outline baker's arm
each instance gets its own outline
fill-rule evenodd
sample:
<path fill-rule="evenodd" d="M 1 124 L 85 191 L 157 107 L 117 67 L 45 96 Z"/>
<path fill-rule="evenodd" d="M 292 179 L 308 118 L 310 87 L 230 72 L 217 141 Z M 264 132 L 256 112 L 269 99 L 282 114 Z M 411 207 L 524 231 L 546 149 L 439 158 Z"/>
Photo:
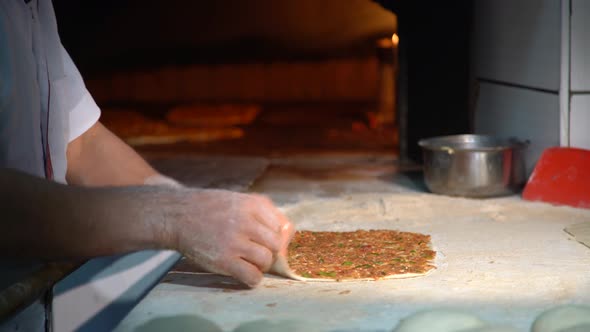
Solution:
<path fill-rule="evenodd" d="M 69 184 L 88 186 L 122 186 L 152 184 L 166 184 L 172 186 L 181 187 L 178 183 L 171 179 L 163 176 L 155 170 L 140 156 L 130 147 L 106 128 L 100 122 L 96 122 L 92 127 L 68 144 L 67 152 L 68 166 L 66 178 Z"/>
<path fill-rule="evenodd" d="M 6 169 L 0 169 L 0 209 L 2 213 L 0 237 L 0 256 L 13 258 L 24 257 L 43 259 L 82 258 L 123 253 L 142 249 L 163 248 L 178 250 L 200 266 L 213 272 L 232 276 L 254 287 L 262 278 L 262 271 L 267 271 L 272 263 L 274 254 L 286 247 L 293 228 L 283 215 L 264 197 L 217 190 L 174 189 L 165 187 L 142 186 L 130 187 L 93 187 L 67 186 Z"/>
<path fill-rule="evenodd" d="M 161 247 L 163 241 L 156 236 L 163 232 L 156 228 L 164 226 L 156 221 L 158 217 L 154 216 L 147 217 L 140 207 L 139 200 L 150 199 L 148 190 L 131 189 L 125 190 L 111 188 L 95 189 L 63 185 L 3 168 L 0 172 L 0 203 L 2 214 L 2 232 L 0 232 L 0 252 L 6 257 L 32 257 L 42 259 L 86 258 L 142 249 Z M 124 222 L 135 219 L 137 222 Z"/>
<path fill-rule="evenodd" d="M 209 190 L 197 191 L 184 188 L 173 180 L 159 174 L 132 149 L 97 121 L 93 126 L 71 142 L 67 149 L 68 164 L 67 179 L 68 183 L 86 186 L 121 186 L 143 184 L 154 185 L 164 185 L 175 188 L 178 192 L 166 198 L 150 199 L 141 198 L 141 194 L 132 200 L 139 199 L 144 208 L 154 212 L 154 217 L 173 206 L 172 211 L 176 211 L 165 217 L 158 218 L 147 229 L 157 228 L 161 232 L 173 234 L 164 236 L 165 243 L 172 243 L 171 248 L 181 251 L 184 255 L 202 267 L 211 271 L 231 275 L 253 286 L 261 280 L 263 271 L 267 271 L 280 250 L 283 254 L 293 232 L 293 226 L 273 205 L 269 200 L 261 196 Z M 134 222 L 134 216 L 121 219 L 120 223 Z M 147 191 L 145 188 L 126 189 L 139 192 Z M 143 218 L 153 219 L 152 215 Z"/>

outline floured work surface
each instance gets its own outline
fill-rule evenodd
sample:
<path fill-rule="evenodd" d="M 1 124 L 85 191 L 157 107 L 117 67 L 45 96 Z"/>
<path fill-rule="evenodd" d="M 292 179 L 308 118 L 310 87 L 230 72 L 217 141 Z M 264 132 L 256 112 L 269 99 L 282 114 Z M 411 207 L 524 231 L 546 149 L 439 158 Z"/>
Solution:
<path fill-rule="evenodd" d="M 298 280 L 315 281 L 342 281 L 392 279 L 415 277 L 422 276 L 434 268 L 433 261 L 435 253 L 431 248 L 429 235 L 391 230 L 358 230 L 350 232 L 331 232 L 297 231 L 289 246 L 287 258 L 281 257 L 282 261 L 275 266 L 279 274 Z"/>
<path fill-rule="evenodd" d="M 163 174 L 171 177 L 188 186 L 193 187 L 215 189 L 225 189 L 237 191 L 246 191 L 259 176 L 265 171 L 269 164 L 268 160 L 264 158 L 254 157 L 222 156 L 179 156 L 153 153 L 150 155 L 144 155 L 150 164 L 157 170 Z"/>
<path fill-rule="evenodd" d="M 566 232 L 573 236 L 579 242 L 590 248 L 590 222 L 585 222 L 569 226 L 565 229 Z"/>
<path fill-rule="evenodd" d="M 590 303 L 590 250 L 562 230 L 570 225 L 590 221 L 590 210 L 553 206 L 548 204 L 524 202 L 518 196 L 480 200 L 416 193 L 343 194 L 336 198 L 313 197 L 311 191 L 302 198 L 297 188 L 299 180 L 281 188 L 294 191 L 296 202 L 280 207 L 299 230 L 346 232 L 362 229 L 381 229 L 400 230 L 431 235 L 435 256 L 436 269 L 424 277 L 364 282 L 302 282 L 269 276 L 254 290 L 232 288 L 232 278 L 207 274 L 177 274 L 174 280 L 165 281 L 154 288 L 119 326 L 121 331 L 133 330 L 151 320 L 180 315 L 201 315 L 228 331 L 253 320 L 302 320 L 319 327 L 321 331 L 349 331 L 374 332 L 391 331 L 401 319 L 417 311 L 433 308 L 463 309 L 490 323 L 513 326 L 528 332 L 534 319 L 545 310 L 566 303 Z M 359 190 L 357 185 L 369 186 L 365 179 L 346 190 Z"/>

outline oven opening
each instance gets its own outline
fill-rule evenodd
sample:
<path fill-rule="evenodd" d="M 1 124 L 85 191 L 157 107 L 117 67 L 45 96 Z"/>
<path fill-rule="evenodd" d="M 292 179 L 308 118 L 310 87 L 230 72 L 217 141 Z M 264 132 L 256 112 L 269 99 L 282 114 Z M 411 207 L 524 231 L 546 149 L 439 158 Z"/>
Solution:
<path fill-rule="evenodd" d="M 253 4 L 230 1 L 224 2 L 145 2 L 134 0 L 124 2 L 91 0 L 83 4 L 67 1 L 54 1 L 62 42 L 80 69 L 89 89 L 103 110 L 102 120 L 113 130 L 141 151 L 161 150 L 194 153 L 231 153 L 268 155 L 301 152 L 343 151 L 357 153 L 383 152 L 404 160 L 421 161 L 421 151 L 417 143 L 420 138 L 473 132 L 478 89 L 473 77 L 469 75 L 472 31 L 472 2 L 463 1 L 454 5 L 409 3 L 395 0 L 355 1 L 345 6 L 337 1 L 290 1 L 283 3 L 265 0 Z"/>
<path fill-rule="evenodd" d="M 214 4 L 174 2 L 165 6 L 130 1 L 123 6 L 101 6 L 102 18 L 93 23 L 92 34 L 76 40 L 75 30 L 62 29 L 86 81 L 86 85 L 102 109 L 101 122 L 140 152 L 158 152 L 270 155 L 334 152 L 399 155 L 399 117 L 397 111 L 397 80 L 399 69 L 397 19 L 392 11 L 369 1 L 350 6 L 341 6 L 336 2 L 276 5 L 272 3 L 251 5 L 233 3 L 222 8 Z M 323 18 L 321 12 L 330 14 L 330 21 Z"/>
<path fill-rule="evenodd" d="M 215 62 L 190 62 L 179 64 L 152 65 L 141 68 L 126 68 L 103 72 L 89 79 L 87 85 L 103 109 L 102 122 L 131 145 L 142 150 L 172 149 L 186 152 L 229 153 L 271 155 L 299 152 L 319 153 L 329 151 L 356 152 L 386 152 L 398 154 L 398 137 L 396 115 L 396 47 L 390 38 L 367 38 L 365 47 L 348 50 L 335 50 L 333 54 L 324 54 L 322 49 L 316 54 L 298 58 L 296 50 L 272 59 L 265 58 L 266 54 L 244 60 L 239 52 L 227 60 Z"/>

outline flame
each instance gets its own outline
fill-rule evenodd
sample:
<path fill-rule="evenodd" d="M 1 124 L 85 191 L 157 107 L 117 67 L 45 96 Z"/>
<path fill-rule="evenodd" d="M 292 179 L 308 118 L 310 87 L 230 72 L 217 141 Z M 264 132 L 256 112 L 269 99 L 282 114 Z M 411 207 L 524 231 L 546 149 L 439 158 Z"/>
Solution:
<path fill-rule="evenodd" d="M 394 33 L 395 34 L 393 34 L 391 39 L 394 46 L 397 47 L 399 43 L 399 37 L 398 35 Z"/>

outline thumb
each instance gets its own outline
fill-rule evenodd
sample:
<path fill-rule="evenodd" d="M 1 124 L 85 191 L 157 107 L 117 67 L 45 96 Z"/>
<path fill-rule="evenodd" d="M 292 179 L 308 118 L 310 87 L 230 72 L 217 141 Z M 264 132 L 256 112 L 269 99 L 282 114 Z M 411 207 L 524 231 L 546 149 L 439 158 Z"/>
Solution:
<path fill-rule="evenodd" d="M 295 233 L 295 229 L 293 224 L 289 222 L 286 222 L 281 228 L 281 233 L 280 231 L 281 239 L 281 244 L 279 254 L 285 256 L 287 256 L 287 252 L 288 246 L 292 239 Z"/>

